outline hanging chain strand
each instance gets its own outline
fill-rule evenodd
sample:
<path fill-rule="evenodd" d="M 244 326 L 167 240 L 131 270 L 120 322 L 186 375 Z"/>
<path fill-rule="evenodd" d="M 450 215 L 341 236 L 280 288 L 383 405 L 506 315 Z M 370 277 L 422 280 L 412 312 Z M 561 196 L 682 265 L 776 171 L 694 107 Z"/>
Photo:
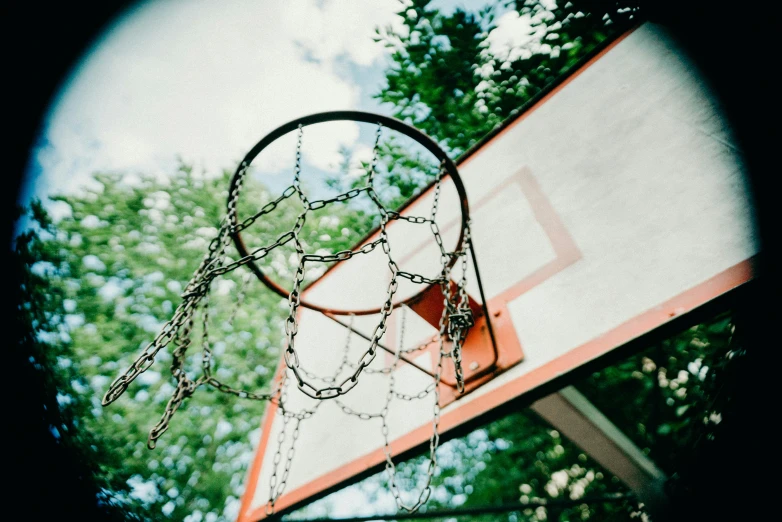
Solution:
<path fill-rule="evenodd" d="M 347 394 L 358 382 L 359 375 L 372 363 L 377 353 L 378 344 L 385 333 L 387 326 L 387 320 L 393 310 L 393 298 L 398 287 L 398 267 L 391 257 L 388 236 L 386 229 L 390 216 L 374 190 L 374 181 L 379 160 L 379 144 L 382 133 L 382 125 L 377 125 L 373 154 L 367 177 L 367 191 L 381 215 L 380 228 L 380 237 L 377 241 L 370 243 L 371 247 L 365 251 L 364 246 L 354 253 L 368 253 L 380 244 L 388 260 L 388 265 L 392 275 L 388 286 L 386 299 L 380 311 L 380 319 L 372 335 L 369 346 L 359 359 L 354 371 L 340 383 L 319 387 L 300 370 L 300 361 L 295 346 L 296 336 L 298 332 L 298 310 L 301 303 L 301 288 L 305 275 L 305 265 L 307 261 L 321 261 L 324 256 L 305 255 L 298 239 L 298 231 L 294 226 L 294 238 L 299 262 L 295 276 L 293 289 L 289 295 L 289 314 L 285 324 L 287 339 L 287 346 L 283 356 L 284 363 L 292 372 L 300 391 L 311 398 L 318 399 L 331 399 Z M 327 259 L 339 258 L 341 260 L 351 258 L 354 252 L 340 252 L 335 256 L 326 256 Z M 294 186 L 298 185 L 298 174 L 294 181 Z M 301 222 L 306 214 L 306 210 L 300 217 Z M 297 154 L 297 161 L 301 156 Z"/>
<path fill-rule="evenodd" d="M 432 387 L 433 395 L 433 410 L 432 433 L 430 437 L 429 452 L 429 460 L 425 482 L 416 499 L 412 504 L 408 504 L 403 501 L 397 481 L 397 469 L 392 457 L 387 419 L 391 401 L 397 394 L 395 387 L 395 376 L 393 370 L 390 374 L 388 391 L 384 407 L 380 416 L 382 420 L 381 432 L 384 439 L 384 453 L 386 461 L 385 467 L 388 477 L 389 487 L 399 510 L 411 513 L 417 511 L 428 499 L 432 491 L 432 482 L 436 469 L 436 451 L 439 445 L 440 392 L 439 388 L 442 372 L 444 351 L 443 340 L 444 336 L 440 336 L 434 382 Z M 405 316 L 403 311 L 402 324 L 400 331 L 400 346 L 396 351 L 392 367 L 398 366 L 404 332 Z M 448 312 L 444 310 L 441 320 L 441 333 L 445 333 L 445 317 Z"/>
<path fill-rule="evenodd" d="M 275 504 L 284 491 L 288 476 L 295 454 L 295 443 L 298 438 L 300 425 L 302 421 L 312 416 L 324 401 L 318 401 L 312 409 L 306 409 L 296 413 L 286 408 L 287 398 L 288 370 L 284 368 L 281 379 L 281 392 L 278 411 L 282 418 L 283 425 L 277 439 L 277 448 L 272 463 L 272 473 L 270 479 L 270 493 L 266 508 L 267 515 L 273 515 Z M 325 377 L 320 380 L 335 382 L 338 377 L 343 370 L 348 357 L 352 335 L 352 329 L 355 316 L 351 314 L 343 351 L 342 361 L 331 377 Z M 286 429 L 290 419 L 294 419 L 295 423 L 289 448 L 286 453 L 286 460 L 283 472 L 278 482 L 277 474 L 279 465 L 282 459 L 283 446 L 286 438 Z"/>
<path fill-rule="evenodd" d="M 453 360 L 457 390 L 462 393 L 465 385 L 460 356 L 463 342 L 474 322 L 466 290 L 468 253 L 471 240 L 470 223 L 465 224 L 462 241 L 452 253 L 446 249 L 437 221 L 443 179 L 446 174 L 445 160 L 440 163 L 434 187 L 432 206 L 428 216 L 405 216 L 386 207 L 379 196 L 380 148 L 383 127 L 379 123 L 376 128 L 372 158 L 364 178 L 364 186 L 355 187 L 331 198 L 310 200 L 301 182 L 303 127 L 298 125 L 292 183 L 276 198 L 242 221 L 237 220 L 237 205 L 249 166 L 242 162 L 228 199 L 227 212 L 198 267 L 182 293 L 182 301 L 169 320 L 129 367 L 112 382 L 103 399 L 104 406 L 116 401 L 139 375 L 151 367 L 160 351 L 173 343 L 171 370 L 175 388 L 158 423 L 149 432 L 148 446 L 152 448 L 167 429 L 173 416 L 198 387 L 205 385 L 242 398 L 275 403 L 280 421 L 272 467 L 267 513 L 271 515 L 287 484 L 302 423 L 313 416 L 325 399 L 331 399 L 346 414 L 364 421 L 380 419 L 390 488 L 400 510 L 414 512 L 430 498 L 436 466 L 436 451 L 439 444 L 440 390 L 444 359 Z M 258 392 L 231 387 L 215 378 L 213 352 L 209 323 L 213 313 L 209 297 L 211 285 L 220 277 L 262 260 L 283 245 L 293 246 L 296 263 L 284 324 L 286 344 L 283 354 L 284 367 L 268 391 Z M 333 374 L 323 376 L 302 367 L 296 347 L 303 288 L 309 264 L 341 262 L 382 249 L 390 275 L 384 301 L 366 347 L 356 360 L 349 354 L 354 319 L 351 315 L 341 361 Z M 420 401 L 428 397 L 434 401 L 426 481 L 412 503 L 404 502 L 397 482 L 396 467 L 392 459 L 388 420 L 389 409 L 393 400 Z M 368 196 L 379 216 L 377 238 L 355 249 L 323 254 L 308 253 L 302 234 L 309 212 L 331 204 L 351 200 L 362 195 Z M 407 307 L 402 305 L 399 340 L 392 363 L 381 368 L 369 366 L 375 361 L 379 345 L 387 331 L 401 277 L 415 284 L 438 285 L 443 295 L 443 308 L 437 335 L 426 342 L 409 348 L 404 347 Z M 392 256 L 388 227 L 393 220 L 428 225 L 440 252 L 440 271 L 434 278 L 402 270 Z M 292 227 L 270 242 L 254 249 L 247 256 L 231 259 L 227 253 L 233 235 L 246 230 L 295 196 L 302 207 Z M 397 390 L 395 372 L 402 356 L 429 349 L 436 342 L 436 364 L 432 382 L 418 393 L 403 393 Z M 360 411 L 342 400 L 357 384 L 363 373 L 388 378 L 388 388 L 383 408 L 378 412 Z M 201 318 L 201 376 L 190 378 L 185 370 L 187 354 L 192 345 L 197 315 Z M 239 309 L 243 304 L 252 274 L 248 271 L 242 278 L 227 324 L 232 328 Z M 305 396 L 316 400 L 313 406 L 295 411 L 289 405 L 290 382 Z M 457 281 L 452 281 L 451 272 L 459 259 L 461 273 Z"/>

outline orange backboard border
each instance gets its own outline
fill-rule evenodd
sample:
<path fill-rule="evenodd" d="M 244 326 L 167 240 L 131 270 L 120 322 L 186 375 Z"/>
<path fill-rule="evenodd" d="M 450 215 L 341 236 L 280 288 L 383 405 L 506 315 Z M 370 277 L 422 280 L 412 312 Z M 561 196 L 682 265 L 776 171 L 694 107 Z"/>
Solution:
<path fill-rule="evenodd" d="M 637 346 L 636 340 L 647 339 L 652 332 L 660 332 L 662 326 L 680 325 L 685 316 L 729 293 L 753 278 L 753 258 L 741 262 L 577 347 L 558 358 L 442 415 L 440 423 L 442 433 L 449 432 L 443 439 L 455 436 L 478 421 L 482 421 L 505 404 L 518 404 L 521 396 L 530 397 L 554 383 L 562 384 L 565 374 L 574 375 L 574 370 L 604 359 L 610 352 L 630 345 Z M 382 448 L 365 455 L 281 496 L 276 503 L 276 514 L 281 514 L 292 510 L 379 470 L 386 460 Z M 487 303 L 491 313 L 492 301 L 506 303 L 580 259 L 581 255 L 554 213 L 547 217 L 536 213 L 535 218 L 542 224 L 558 255 L 554 261 L 513 286 Z M 539 107 L 635 30 L 634 28 L 606 45 L 567 77 L 541 95 L 532 103 L 522 109 L 520 113 L 465 154 L 457 164 L 461 166 L 469 162 L 476 152 L 524 120 L 526 116 Z M 266 517 L 265 505 L 251 509 L 277 406 L 270 402 L 262 423 L 264 430 L 248 478 L 240 509 L 238 522 L 255 522 Z M 426 425 L 392 441 L 391 446 L 392 453 L 401 458 L 409 456 L 429 440 L 431 427 Z M 527 168 L 515 174 L 525 185 L 525 195 L 529 199 L 530 190 L 534 193 L 537 183 Z"/>
<path fill-rule="evenodd" d="M 440 421 L 441 433 L 446 432 L 480 417 L 487 412 L 523 395 L 660 327 L 739 287 L 752 279 L 754 258 L 739 263 L 696 286 L 654 307 L 572 350 L 560 357 L 462 406 L 456 410 L 443 414 Z M 276 514 L 281 514 L 345 485 L 352 479 L 356 480 L 381 468 L 386 459 L 382 447 L 284 495 L 277 502 Z M 243 499 L 238 522 L 255 522 L 266 517 L 265 506 L 249 510 L 271 431 L 266 429 L 259 445 Z M 394 455 L 408 454 L 429 440 L 431 426 L 425 425 L 392 442 L 391 449 Z M 273 420 L 277 406 L 271 403 L 264 415 L 264 426 Z"/>

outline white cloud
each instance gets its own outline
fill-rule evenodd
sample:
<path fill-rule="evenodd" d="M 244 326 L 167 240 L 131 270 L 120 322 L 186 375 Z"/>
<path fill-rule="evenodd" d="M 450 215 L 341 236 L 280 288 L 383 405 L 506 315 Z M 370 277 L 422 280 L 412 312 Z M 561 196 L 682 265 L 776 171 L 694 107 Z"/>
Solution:
<path fill-rule="evenodd" d="M 360 144 L 352 151 L 351 160 L 348 172 L 348 176 L 352 178 L 356 178 L 367 174 L 367 171 L 362 167 L 362 162 L 369 163 L 371 162 L 373 155 L 373 149 L 369 146 Z"/>
<path fill-rule="evenodd" d="M 66 83 L 44 129 L 44 145 L 36 154 L 44 175 L 36 182 L 35 194 L 76 190 L 87 183 L 91 173 L 98 170 L 139 171 L 164 176 L 178 155 L 213 174 L 223 168 L 232 169 L 250 147 L 271 129 L 296 117 L 318 111 L 358 107 L 362 93 L 345 62 L 368 66 L 384 54 L 382 46 L 371 39 L 376 26 L 399 22 L 394 13 L 401 7 L 397 1 L 353 2 L 349 0 L 281 2 L 234 1 L 226 2 L 157 0 L 144 3 L 124 16 L 104 35 Z M 336 163 L 339 145 L 352 145 L 358 137 L 358 126 L 345 123 L 341 128 L 326 127 L 308 132 L 304 150 L 307 162 L 326 169 Z M 293 164 L 293 148 L 290 141 L 265 153 L 264 170 L 278 170 Z"/>

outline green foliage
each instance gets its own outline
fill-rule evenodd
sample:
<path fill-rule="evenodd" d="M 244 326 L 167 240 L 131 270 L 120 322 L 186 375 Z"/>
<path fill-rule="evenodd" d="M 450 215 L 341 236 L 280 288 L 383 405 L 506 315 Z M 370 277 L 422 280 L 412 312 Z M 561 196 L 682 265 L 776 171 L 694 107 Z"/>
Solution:
<path fill-rule="evenodd" d="M 375 168 L 376 174 L 374 187 L 382 203 L 389 209 L 398 209 L 436 179 L 439 166 L 434 158 L 420 146 L 413 148 L 410 139 L 395 134 L 387 133 L 378 143 L 378 161 Z M 333 189 L 342 192 L 355 188 L 360 188 L 366 185 L 366 174 L 371 170 L 371 161 L 352 161 L 352 149 L 343 149 L 339 172 L 326 181 L 327 185 Z M 377 215 L 374 221 L 362 211 L 352 223 L 361 236 L 367 231 L 367 227 L 377 225 Z M 354 212 L 360 209 L 361 205 L 352 207 Z"/>
<path fill-rule="evenodd" d="M 399 13 L 404 25 L 399 31 L 390 27 L 378 29 L 376 38 L 389 48 L 393 62 L 386 72 L 387 83 L 376 96 L 380 101 L 391 104 L 394 116 L 407 120 L 437 140 L 455 155 L 465 151 L 609 37 L 616 36 L 638 20 L 637 2 L 589 2 L 577 0 L 564 3 L 529 1 L 507 2 L 521 17 L 530 17 L 530 41 L 499 56 L 492 53 L 486 37 L 496 26 L 495 9 L 490 7 L 475 15 L 458 9 L 449 17 L 430 7 L 427 0 L 410 1 Z M 598 372 L 576 386 L 669 474 L 674 474 L 701 437 L 709 437 L 713 426 L 720 421 L 720 406 L 714 402 L 720 374 L 739 351 L 732 343 L 733 325 L 728 315 L 692 328 Z M 437 489 L 427 508 L 492 505 L 536 498 L 580 497 L 627 491 L 609 474 L 529 411 L 520 411 L 443 446 L 440 453 Z M 632 501 L 586 504 L 562 510 L 558 514 L 532 509 L 522 511 L 524 517 L 570 520 L 625 520 L 636 507 Z M 418 487 L 425 456 L 399 466 L 400 482 L 410 489 Z M 385 477 L 381 473 L 358 486 L 370 493 L 379 491 Z M 516 520 L 516 514 L 473 517 L 477 520 Z M 393 151 L 385 151 L 384 157 L 396 157 Z"/>
<path fill-rule="evenodd" d="M 496 28 L 497 5 L 488 6 L 476 14 L 457 8 L 449 17 L 429 6 L 430 0 L 414 0 L 399 12 L 403 24 L 400 30 L 389 27 L 378 29 L 376 38 L 389 49 L 393 63 L 386 72 L 386 84 L 375 97 L 379 100 L 391 104 L 395 116 L 408 121 L 439 141 L 456 156 L 469 148 L 577 62 L 603 40 L 626 29 L 638 16 L 636 2 L 559 2 L 551 9 L 551 3 L 527 0 L 506 3 L 522 17 L 529 17 L 530 30 L 528 42 L 497 55 L 491 51 L 488 39 L 489 33 Z"/>
<path fill-rule="evenodd" d="M 505 416 L 465 436 L 443 444 L 438 452 L 438 471 L 434 479 L 435 491 L 425 509 L 493 506 L 522 501 L 519 512 L 469 517 L 464 520 L 486 521 L 523 519 L 540 520 L 627 520 L 640 511 L 632 498 L 608 501 L 586 502 L 554 511 L 531 505 L 535 500 L 584 499 L 628 493 L 625 486 L 530 410 L 524 409 Z M 730 314 L 724 314 L 679 333 L 607 367 L 576 383 L 576 387 L 659 466 L 670 476 L 676 477 L 687 471 L 690 455 L 703 441 L 714 437 L 726 406 L 726 397 L 720 395 L 720 390 L 736 361 L 742 358 L 744 350 L 734 339 L 734 325 Z M 428 457 L 422 456 L 398 465 L 398 481 L 405 491 L 420 489 Z M 381 494 L 387 477 L 383 471 L 357 486 L 370 496 Z M 310 513 L 319 515 L 321 506 L 315 505 Z M 676 488 L 687 489 L 686 485 L 677 484 Z"/>
<path fill-rule="evenodd" d="M 155 451 L 146 450 L 146 433 L 163 410 L 174 386 L 166 370 L 171 352 L 162 350 L 155 364 L 115 403 L 104 410 L 99 402 L 111 379 L 128 365 L 168 319 L 224 213 L 229 175 L 206 178 L 184 165 L 167 179 L 144 177 L 133 184 L 115 174 L 96 174 L 101 189 L 55 199 L 69 206 L 71 214 L 54 223 L 38 202 L 27 210 L 34 227 L 16 238 L 16 259 L 23 271 L 19 321 L 31 327 L 24 342 L 33 348 L 35 363 L 50 369 L 52 393 L 56 392 L 63 424 L 58 427 L 64 440 L 86 453 L 107 502 L 143 519 L 233 519 L 265 405 L 202 388 L 184 403 Z M 396 116 L 410 121 L 456 154 L 465 151 L 599 44 L 633 22 L 638 14 L 633 2 L 589 2 L 575 0 L 559 5 L 527 1 L 510 2 L 507 7 L 530 19 L 533 38 L 523 46 L 496 57 L 486 39 L 496 24 L 496 7 L 474 14 L 457 9 L 449 17 L 431 8 L 426 0 L 415 0 L 400 13 L 404 29 L 380 28 L 376 36 L 390 49 L 392 62 L 377 98 L 389 104 Z M 720 373 L 736 353 L 729 316 L 693 328 L 599 372 L 577 384 L 578 388 L 667 472 L 674 473 L 683 454 L 719 420 L 719 409 L 713 402 Z M 479 506 L 543 498 L 573 498 L 626 491 L 619 482 L 530 411 L 518 411 L 441 447 L 435 493 L 428 507 Z M 210 339 L 216 357 L 215 376 L 232 386 L 253 391 L 266 389 L 279 355 L 285 306 L 246 271 L 226 273 L 211 295 Z M 391 137 L 381 141 L 379 192 L 389 207 L 397 207 L 434 179 L 437 166 Z M 308 251 L 336 251 L 351 247 L 376 223 L 359 199 L 313 212 L 301 236 Z M 260 220 L 243 235 L 249 248 L 269 243 L 291 227 L 302 207 L 293 197 L 279 206 L 272 219 Z M 626 519 L 630 502 L 581 505 L 560 512 L 560 520 Z M 239 216 L 248 216 L 273 198 L 261 184 L 249 180 L 239 207 Z M 281 282 L 291 279 L 290 246 L 274 251 L 261 266 Z M 362 186 L 362 177 L 345 175 L 368 169 L 367 161 L 353 167 L 345 150 L 342 175 L 327 182 L 333 190 Z M 409 488 L 419 484 L 421 458 L 399 465 L 400 484 Z M 371 493 L 384 486 L 385 476 L 377 475 L 360 486 Z M 524 519 L 554 518 L 551 513 L 522 509 Z M 188 363 L 189 372 L 199 373 L 200 354 L 193 353 Z M 481 517 L 474 520 L 517 520 L 517 514 Z M 195 337 L 203 335 L 203 327 L 196 326 Z"/>
<path fill-rule="evenodd" d="M 129 515 L 112 492 L 113 487 L 103 471 L 106 467 L 121 467 L 122 463 L 106 449 L 98 435 L 86 429 L 83 420 L 90 409 L 90 397 L 83 394 L 83 382 L 77 365 L 72 364 L 73 342 L 66 312 L 66 290 L 51 281 L 59 273 L 67 270 L 64 251 L 55 244 L 62 236 L 39 201 L 34 201 L 26 212 L 23 208 L 19 216 L 30 215 L 30 227 L 15 238 L 13 258 L 19 289 L 15 320 L 19 333 L 17 350 L 27 358 L 34 372 L 25 383 L 30 386 L 40 386 L 39 396 L 43 403 L 34 405 L 57 443 L 67 456 L 65 461 L 72 466 L 88 495 L 97 487 L 97 497 L 85 500 L 91 504 L 98 504 L 96 514 L 100 512 L 107 519 L 122 519 Z M 56 473 L 46 479 L 57 480 Z M 86 509 L 92 510 L 89 504 Z"/>
<path fill-rule="evenodd" d="M 551 516 L 551 511 L 533 504 L 536 499 L 575 499 L 626 493 L 626 488 L 614 477 L 529 410 L 521 410 L 495 421 L 463 438 L 455 439 L 447 443 L 441 453 L 446 455 L 439 460 L 440 470 L 438 482 L 445 495 L 435 495 L 427 510 L 442 507 L 476 507 L 520 503 L 520 512 L 524 518 L 541 519 Z M 606 520 L 613 516 L 626 516 L 628 506 L 626 502 L 585 504 L 563 510 L 562 514 L 571 514 L 579 519 L 591 519 Z M 493 514 L 470 518 L 477 521 L 513 520 L 518 514 Z"/>
<path fill-rule="evenodd" d="M 197 266 L 224 213 L 229 175 L 206 179 L 183 166 L 168 179 L 147 177 L 130 186 L 120 175 L 96 174 L 101 188 L 73 196 L 52 198 L 69 206 L 71 214 L 54 224 L 38 202 L 28 212 L 37 225 L 17 238 L 17 258 L 25 268 L 21 287 L 26 299 L 22 307 L 41 347 L 41 364 L 54 370 L 61 411 L 68 420 L 62 428 L 77 447 L 90 448 L 90 459 L 100 468 L 96 472 L 113 503 L 125 505 L 140 517 L 159 518 L 161 510 L 176 520 L 196 512 L 232 519 L 252 451 L 252 437 L 257 436 L 264 405 L 219 393 L 208 387 L 201 389 L 179 410 L 155 452 L 146 449 L 146 433 L 163 410 L 173 390 L 173 380 L 166 370 L 172 358 L 168 349 L 160 352 L 154 365 L 133 383 L 121 399 L 104 409 L 99 402 L 110 381 L 129 364 L 169 318 L 184 287 Z M 265 289 L 256 279 L 238 271 L 229 273 L 217 282 L 211 295 L 210 338 L 215 358 L 215 377 L 231 386 L 253 392 L 267 387 L 279 354 L 282 326 L 281 298 Z M 344 248 L 358 241 L 358 233 L 346 227 L 339 215 L 348 215 L 346 206 L 333 208 L 326 219 L 314 219 L 301 236 L 307 249 Z M 277 209 L 273 219 L 258 222 L 244 233 L 248 245 L 268 243 L 294 222 L 301 205 L 291 199 Z M 249 180 L 244 191 L 239 215 L 249 215 L 256 204 L 273 199 L 261 186 Z M 285 251 L 271 255 L 266 269 L 280 279 L 288 275 Z M 200 354 L 193 353 L 187 365 L 191 372 L 199 372 Z M 195 338 L 203 334 L 203 329 L 196 325 Z M 351 219 L 357 220 L 362 213 L 350 212 Z M 239 295 L 243 295 L 241 307 L 235 307 Z"/>
<path fill-rule="evenodd" d="M 696 325 L 637 354 L 597 372 L 579 384 L 579 389 L 604 411 L 609 418 L 668 474 L 673 474 L 696 445 L 701 437 L 708 436 L 710 429 L 721 421 L 721 406 L 716 400 L 720 384 L 719 380 L 734 357 L 742 355 L 744 351 L 733 341 L 734 328 L 731 315 L 724 314 L 710 321 Z"/>
<path fill-rule="evenodd" d="M 407 120 L 431 136 L 438 138 L 451 149 L 465 148 L 464 144 L 485 134 L 490 128 L 478 107 L 479 93 L 475 91 L 481 80 L 474 72 L 481 62 L 486 49 L 485 36 L 492 27 L 487 10 L 482 17 L 458 9 L 451 17 L 442 16 L 436 11 L 427 9 L 427 1 L 416 0 L 408 9 L 400 11 L 405 29 L 398 32 L 390 27 L 377 31 L 377 37 L 390 51 L 393 64 L 386 72 L 387 84 L 376 97 L 380 100 L 394 105 L 394 116 Z"/>

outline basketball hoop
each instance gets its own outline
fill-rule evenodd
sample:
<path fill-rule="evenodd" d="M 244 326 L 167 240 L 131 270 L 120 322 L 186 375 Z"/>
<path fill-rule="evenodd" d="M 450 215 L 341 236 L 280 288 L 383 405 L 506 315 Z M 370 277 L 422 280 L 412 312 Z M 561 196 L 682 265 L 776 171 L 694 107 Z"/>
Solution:
<path fill-rule="evenodd" d="M 456 245 L 461 245 L 465 238 L 465 232 L 469 226 L 469 207 L 465 189 L 455 164 L 433 140 L 418 130 L 396 119 L 376 114 L 357 111 L 334 111 L 309 115 L 289 122 L 272 131 L 255 145 L 244 158 L 232 178 L 229 190 L 229 208 L 235 190 L 240 189 L 246 169 L 241 166 L 248 165 L 265 149 L 275 141 L 287 134 L 311 125 L 337 121 L 352 121 L 373 124 L 393 130 L 414 140 L 432 154 L 440 164 L 442 173 L 449 176 L 458 194 L 461 214 L 460 234 Z M 381 308 L 367 309 L 341 309 L 326 307 L 300 299 L 300 305 L 319 312 L 345 316 L 350 315 L 373 315 L 381 312 Z M 265 274 L 252 259 L 247 265 L 266 286 L 282 297 L 288 298 L 291 291 L 284 288 Z M 250 255 L 241 235 L 242 227 L 238 222 L 234 211 L 232 224 L 236 232 L 233 234 L 234 244 L 243 258 Z M 310 203 L 310 207 L 319 208 L 333 202 L 344 201 L 359 194 L 358 188 L 330 199 Z M 431 281 L 426 288 L 411 297 L 393 303 L 394 307 L 404 304 L 415 303 L 430 286 L 437 285 L 437 281 Z M 402 216 L 396 211 L 388 211 L 390 220 L 397 219 L 409 219 Z M 457 257 L 451 257 L 448 262 L 449 269 L 456 263 Z M 403 273 L 402 277 L 413 278 L 414 274 Z M 439 231 L 432 231 L 439 238 Z M 336 257 L 334 261 L 345 260 Z M 382 205 L 379 200 L 374 203 Z M 415 280 L 422 282 L 423 278 Z"/>
<path fill-rule="evenodd" d="M 173 341 L 175 346 L 171 371 L 177 385 L 162 418 L 150 432 L 148 446 L 153 448 L 182 402 L 204 384 L 241 397 L 276 403 L 283 422 L 272 476 L 267 514 L 273 513 L 275 501 L 283 492 L 293 457 L 300 424 L 315 413 L 321 402 L 308 409 L 295 411 L 287 407 L 290 381 L 295 382 L 298 391 L 316 401 L 335 400 L 344 413 L 366 420 L 381 418 L 391 490 L 400 509 L 413 512 L 429 498 L 439 439 L 440 384 L 447 384 L 462 394 L 466 382 L 461 365 L 461 350 L 468 333 L 478 317 L 489 317 L 471 242 L 469 208 L 465 189 L 455 165 L 435 142 L 417 130 L 395 119 L 359 111 L 338 111 L 315 114 L 294 120 L 275 129 L 255 145 L 241 162 L 231 180 L 226 214 L 199 267 L 183 293 L 183 300 L 170 320 L 130 367 L 112 383 L 103 400 L 104 406 L 114 402 L 127 389 L 131 382 L 153 364 L 157 353 Z M 204 317 L 204 338 L 207 330 L 210 286 L 218 277 L 245 266 L 267 287 L 288 300 L 288 316 L 285 322 L 286 345 L 283 355 L 284 366 L 272 390 L 260 393 L 235 389 L 219 381 L 212 375 L 209 342 L 203 341 L 203 375 L 193 380 L 184 371 L 185 354 L 193 341 L 194 314 L 200 309 Z M 303 128 L 316 124 L 335 121 L 351 121 L 377 125 L 371 162 L 363 185 L 327 199 L 311 200 L 301 185 Z M 405 209 L 386 209 L 375 188 L 378 166 L 380 138 L 384 128 L 403 134 L 424 147 L 439 163 L 436 179 L 429 185 L 433 192 L 432 206 L 426 216 L 413 216 L 403 213 Z M 382 251 L 391 276 L 383 304 L 375 308 L 349 309 L 319 305 L 302 296 L 306 266 L 310 263 L 340 263 L 375 251 Z M 434 397 L 430 459 L 426 484 L 412 503 L 404 503 L 395 481 L 395 468 L 389 448 L 388 410 L 391 399 L 418 400 Z M 366 240 L 350 250 L 328 253 L 308 253 L 299 237 L 309 213 L 334 203 L 347 201 L 361 195 L 368 197 L 380 219 L 372 240 Z M 244 220 L 238 219 L 237 206 L 249 166 L 260 153 L 279 138 L 291 132 L 297 132 L 296 157 L 292 184 L 278 197 Z M 317 311 L 348 329 L 348 338 L 341 364 L 333 376 L 318 375 L 302 367 L 296 345 L 301 308 Z M 429 227 L 439 252 L 439 272 L 434 278 L 402 270 L 393 258 L 387 228 L 394 220 Z M 297 197 L 302 208 L 292 228 L 270 243 L 253 249 L 248 248 L 242 234 L 258 220 L 262 221 L 287 199 Z M 401 360 L 413 364 L 405 355 L 436 346 L 434 370 L 421 369 L 432 378 L 432 383 L 416 395 L 406 395 L 394 390 L 394 371 Z M 388 375 L 388 395 L 384 408 L 378 412 L 358 412 L 339 401 L 357 385 L 362 374 L 374 372 Z M 442 182 L 446 176 L 457 192 L 460 216 L 458 240 L 451 250 L 447 249 L 436 221 Z M 295 247 L 295 275 L 289 289 L 274 281 L 257 263 L 283 244 Z M 405 348 L 402 343 L 408 308 L 419 313 L 439 332 L 432 340 L 413 348 Z M 395 309 L 402 309 L 402 327 L 398 347 L 392 350 L 382 343 L 389 317 Z M 476 304 L 467 294 L 468 257 L 471 257 L 482 304 Z M 368 345 L 356 362 L 349 362 L 350 337 L 355 332 L 368 341 Z M 372 335 L 361 334 L 353 326 L 353 317 L 379 315 Z M 394 355 L 393 364 L 381 370 L 370 368 L 379 348 Z M 424 287 L 406 299 L 396 296 L 400 278 Z M 291 420 L 294 425 L 284 471 L 278 475 L 276 466 L 281 462 L 286 431 Z M 444 359 L 452 359 L 453 382 L 443 381 Z M 496 363 L 497 353 L 490 322 L 486 320 L 481 327 L 489 333 Z M 232 241 L 239 254 L 238 260 L 229 259 L 225 252 Z M 460 262 L 460 276 L 453 282 L 450 273 Z M 338 316 L 350 317 L 349 324 L 339 320 Z M 491 371 L 494 363 L 489 363 L 482 371 Z M 483 375 L 477 371 L 470 378 Z"/>

